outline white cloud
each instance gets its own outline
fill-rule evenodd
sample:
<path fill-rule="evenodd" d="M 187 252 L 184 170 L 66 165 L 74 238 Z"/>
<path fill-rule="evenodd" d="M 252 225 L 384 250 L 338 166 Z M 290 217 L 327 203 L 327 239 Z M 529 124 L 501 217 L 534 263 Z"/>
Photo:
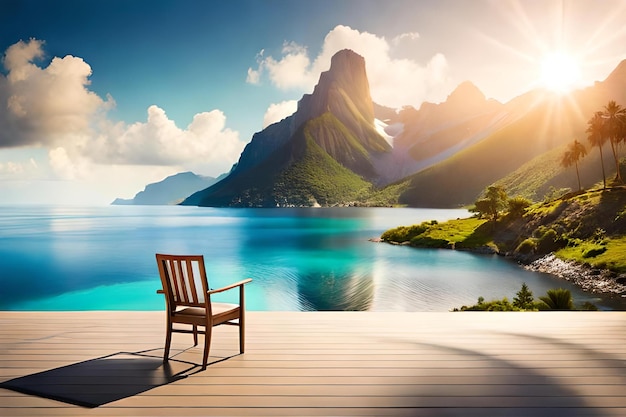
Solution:
<path fill-rule="evenodd" d="M 105 164 L 183 166 L 198 173 L 217 175 L 228 171 L 237 160 L 245 145 L 239 138 L 238 132 L 226 128 L 226 116 L 218 110 L 196 114 L 190 124 L 184 129 L 179 128 L 160 107 L 153 105 L 148 108 L 147 122 L 139 122 L 129 125 L 117 124 L 108 128 L 89 149 L 87 153 L 94 162 Z"/>
<path fill-rule="evenodd" d="M 391 43 L 395 46 L 399 44 L 404 41 L 411 41 L 419 39 L 419 33 L 415 32 L 407 32 L 409 33 L 404 33 L 397 36 L 393 38 Z"/>
<path fill-rule="evenodd" d="M 272 124 L 278 122 L 287 117 L 293 114 L 297 109 L 297 100 L 290 100 L 288 101 L 284 101 L 279 103 L 271 104 L 264 114 L 263 123 L 263 129 Z"/>
<path fill-rule="evenodd" d="M 395 43 L 405 39 L 415 40 L 420 36 L 416 33 L 407 33 L 400 35 L 390 42 L 384 38 L 367 32 L 362 32 L 339 24 L 326 35 L 321 51 L 312 62 L 305 47 L 292 43 L 284 43 L 281 58 L 277 59 L 270 56 L 259 59 L 258 72 L 259 77 L 266 73 L 273 85 L 281 89 L 300 89 L 310 93 L 319 78 L 320 72 L 328 70 L 332 56 L 341 49 L 351 49 L 364 57 L 373 100 L 380 104 L 397 107 L 409 104 L 418 106 L 425 100 L 438 102 L 445 99 L 452 87 L 449 82 L 447 61 L 443 54 L 437 54 L 425 63 L 419 63 L 413 60 L 392 58 L 390 53 Z"/>
<path fill-rule="evenodd" d="M 49 163 L 52 170 L 60 180 L 70 180 L 83 179 L 88 169 L 88 161 L 81 157 L 76 155 L 74 157 L 70 157 L 67 150 L 62 147 L 57 147 L 57 148 L 49 150 Z"/>
<path fill-rule="evenodd" d="M 77 180 L 87 178 L 97 165 L 165 166 L 169 172 L 173 169 L 189 170 L 208 175 L 218 175 L 229 170 L 237 160 L 245 144 L 239 140 L 239 133 L 226 127 L 226 117 L 220 110 L 198 113 L 186 128 L 180 128 L 166 115 L 164 110 L 155 105 L 147 110 L 147 121 L 130 124 L 111 121 L 107 113 L 116 103 L 108 94 L 104 100 L 89 89 L 92 68 L 82 59 L 68 55 L 63 58 L 53 57 L 47 66 L 36 63 L 44 54 L 42 41 L 32 39 L 27 42 L 20 41 L 7 49 L 3 60 L 7 76 L 0 74 L 0 106 L 7 110 L 0 112 L 0 149 L 33 148 L 48 148 L 47 172 L 51 179 Z M 22 165 L 5 162 L 0 168 L 1 174 L 25 172 Z"/>
<path fill-rule="evenodd" d="M 28 158 L 30 159 L 20 161 L 12 160 L 0 161 L 0 180 L 9 180 L 17 178 L 34 178 L 40 175 L 39 166 L 33 158 Z"/>
<path fill-rule="evenodd" d="M 268 72 L 272 81 L 278 88 L 283 89 L 299 88 L 303 86 L 308 86 L 311 82 L 311 72 L 306 70 L 310 66 L 310 62 L 306 48 L 294 43 L 284 43 L 282 51 L 283 57 L 279 62 L 268 56 L 262 63 L 262 68 Z"/>
<path fill-rule="evenodd" d="M 92 123 L 114 104 L 110 100 L 105 101 L 88 89 L 91 67 L 80 58 L 68 55 L 63 58 L 54 57 L 46 68 L 40 68 L 32 62 L 43 56 L 43 42 L 33 39 L 27 42 L 20 41 L 7 49 L 4 59 L 4 65 L 7 70 L 7 76 L 0 75 L 0 102 L 6 111 L 0 112 L 0 123 L 4 128 L 0 130 L 0 147 L 35 145 L 53 145 L 62 142 L 66 135 L 87 135 L 91 133 Z"/>
<path fill-rule="evenodd" d="M 252 68 L 249 68 L 247 74 L 246 82 L 250 84 L 259 84 L 260 82 L 261 71 L 257 70 L 253 70 Z"/>

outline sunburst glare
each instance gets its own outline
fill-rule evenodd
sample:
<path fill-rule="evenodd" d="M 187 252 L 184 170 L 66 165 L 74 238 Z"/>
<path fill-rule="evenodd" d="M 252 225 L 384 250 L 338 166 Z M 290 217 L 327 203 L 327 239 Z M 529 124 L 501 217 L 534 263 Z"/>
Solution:
<path fill-rule="evenodd" d="M 581 72 L 580 67 L 576 59 L 564 52 L 553 52 L 545 56 L 541 62 L 541 78 L 540 82 L 542 86 L 550 90 L 561 94 L 570 92 L 574 88 L 578 87 L 581 81 Z"/>

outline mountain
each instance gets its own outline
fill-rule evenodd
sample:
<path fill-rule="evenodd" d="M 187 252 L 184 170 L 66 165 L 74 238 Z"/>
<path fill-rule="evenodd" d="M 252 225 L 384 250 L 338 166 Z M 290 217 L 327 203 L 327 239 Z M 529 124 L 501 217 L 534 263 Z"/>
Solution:
<path fill-rule="evenodd" d="M 191 172 L 184 172 L 170 176 L 159 182 L 147 185 L 144 190 L 137 193 L 133 199 L 122 199 L 118 198 L 111 203 L 114 205 L 165 205 L 178 204 L 184 199 L 192 193 L 205 188 L 220 180 L 212 177 L 199 176 Z"/>
<path fill-rule="evenodd" d="M 587 145 L 588 156 L 579 163 L 583 186 L 591 186 L 602 179 L 597 150 L 589 149 L 585 132 L 589 118 L 611 100 L 626 105 L 626 61 L 622 61 L 605 80 L 565 96 L 539 89 L 530 91 L 504 103 L 488 98 L 470 81 L 463 82 L 441 103 L 424 103 L 417 109 L 406 105 L 400 111 L 372 103 L 363 57 L 349 50 L 339 51 L 332 59 L 330 69 L 322 74 L 312 93 L 303 96 L 294 114 L 254 134 L 229 176 L 206 189 L 194 193 L 182 203 L 188 205 L 252 207 L 360 205 L 405 205 L 415 207 L 458 207 L 472 204 L 488 186 L 497 183 L 504 186 L 509 194 L 540 200 L 557 189 L 575 188 L 577 183 L 571 169 L 560 167 L 560 161 L 566 145 L 577 139 Z M 609 150 L 605 150 L 605 162 L 609 161 Z M 607 177 L 612 167 L 607 163 Z"/>
<path fill-rule="evenodd" d="M 383 154 L 391 152 L 391 145 L 375 130 L 374 107 L 371 97 L 363 57 L 350 50 L 343 50 L 332 56 L 330 69 L 322 73 L 313 93 L 304 95 L 298 103 L 297 112 L 255 134 L 242 153 L 238 162 L 229 176 L 211 187 L 193 194 L 184 201 L 185 205 L 251 207 L 300 206 L 327 206 L 349 204 L 367 194 L 379 177 L 375 159 Z"/>
<path fill-rule="evenodd" d="M 508 102 L 501 109 L 498 123 L 486 132 L 481 140 L 404 180 L 406 186 L 398 201 L 402 204 L 419 207 L 454 207 L 473 203 L 486 187 L 508 176 L 520 176 L 516 172 L 523 169 L 524 165 L 530 161 L 578 139 L 586 144 L 589 156 L 582 161 L 581 169 L 591 173 L 591 165 L 596 158 L 586 140 L 587 121 L 595 111 L 600 110 L 611 100 L 616 100 L 620 103 L 626 103 L 626 65 L 624 60 L 606 80 L 567 96 L 561 96 L 542 90 L 531 91 Z M 541 189 L 545 190 L 549 185 L 572 184 L 559 167 L 543 183 L 539 182 L 534 185 L 534 198 L 542 198 L 536 193 Z M 553 164 L 560 164 L 560 159 L 558 155 L 551 157 L 549 166 L 536 165 L 540 170 L 554 169 Z M 587 184 L 601 180 L 599 167 L 592 181 L 585 180 Z M 526 193 L 533 193 L 526 185 Z"/>
<path fill-rule="evenodd" d="M 387 119 L 388 123 L 400 126 L 400 132 L 394 136 L 392 153 L 384 156 L 379 162 L 379 171 L 382 177 L 380 183 L 391 183 L 429 167 L 480 141 L 506 122 L 506 113 L 502 104 L 495 100 L 486 98 L 482 92 L 471 82 L 467 81 L 462 83 L 449 95 L 445 101 L 439 104 L 424 102 L 418 110 L 410 106 L 404 108 L 393 118 Z M 389 113 L 381 113 L 387 117 Z"/>

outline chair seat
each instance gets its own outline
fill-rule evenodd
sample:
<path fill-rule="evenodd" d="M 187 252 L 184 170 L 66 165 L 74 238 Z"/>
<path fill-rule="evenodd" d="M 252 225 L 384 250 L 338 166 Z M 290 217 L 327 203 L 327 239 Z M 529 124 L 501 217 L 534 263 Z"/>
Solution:
<path fill-rule="evenodd" d="M 218 316 L 229 312 L 237 309 L 240 306 L 236 304 L 224 303 L 213 303 L 212 301 L 211 306 L 213 316 Z M 199 316 L 203 317 L 206 316 L 206 312 L 205 308 L 199 307 L 183 307 L 175 312 L 174 315 L 179 316 Z"/>
<path fill-rule="evenodd" d="M 211 320 L 214 325 L 222 323 L 231 322 L 240 318 L 240 306 L 235 304 L 221 303 L 211 303 L 212 309 Z M 202 325 L 206 324 L 207 317 L 205 308 L 201 307 L 185 307 L 172 314 L 171 318 L 173 322 L 193 324 L 202 326 Z"/>

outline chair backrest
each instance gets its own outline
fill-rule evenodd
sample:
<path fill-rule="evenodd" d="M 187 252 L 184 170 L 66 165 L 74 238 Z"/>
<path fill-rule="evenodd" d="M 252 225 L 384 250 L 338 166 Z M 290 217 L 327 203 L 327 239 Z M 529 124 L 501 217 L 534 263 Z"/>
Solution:
<path fill-rule="evenodd" d="M 204 260 L 202 255 L 174 255 L 156 254 L 157 263 L 163 287 L 166 297 L 169 309 L 174 310 L 179 306 L 205 307 L 205 296 L 209 288 L 206 275 Z"/>

